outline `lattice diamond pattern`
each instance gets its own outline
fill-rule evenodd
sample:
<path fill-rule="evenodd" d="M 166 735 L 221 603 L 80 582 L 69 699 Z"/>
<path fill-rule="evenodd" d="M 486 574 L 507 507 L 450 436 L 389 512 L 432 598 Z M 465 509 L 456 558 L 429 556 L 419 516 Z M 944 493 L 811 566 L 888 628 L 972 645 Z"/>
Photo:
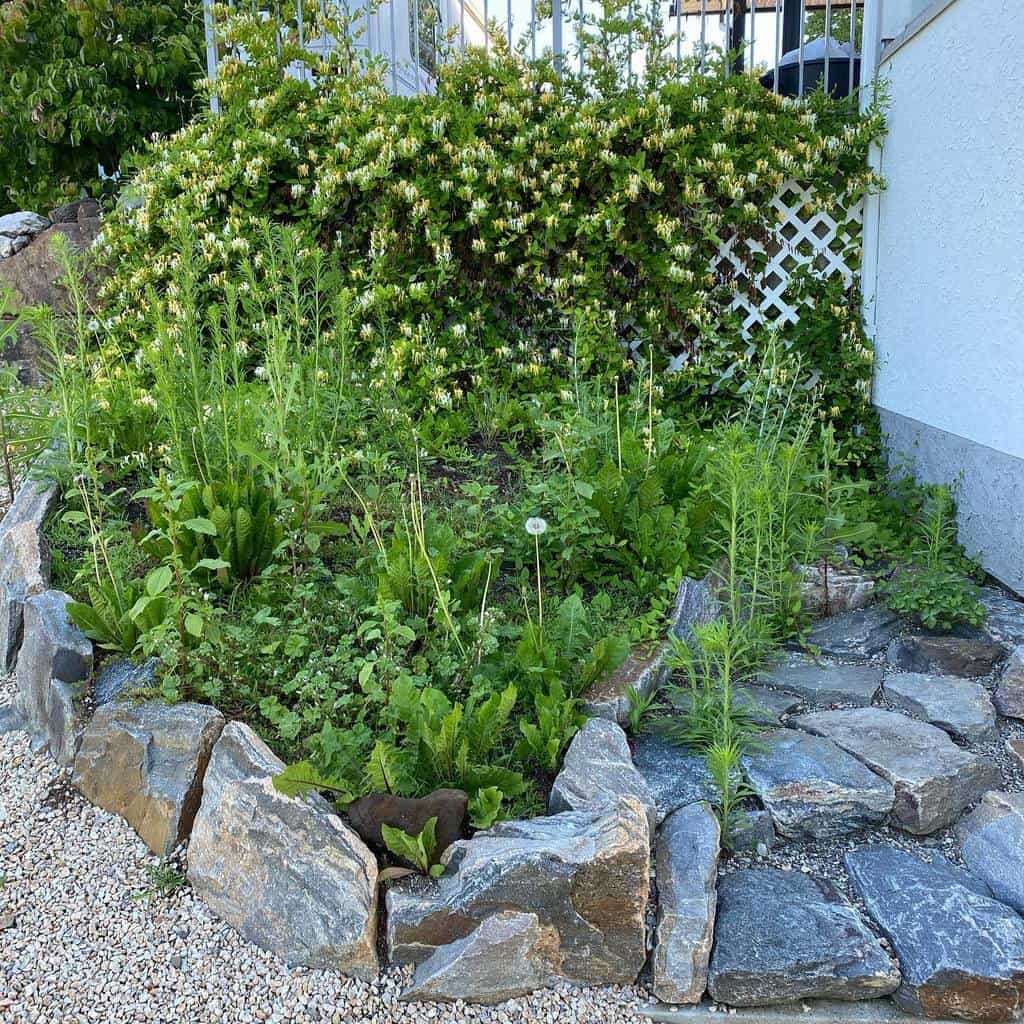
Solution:
<path fill-rule="evenodd" d="M 734 295 L 730 307 L 742 315 L 744 336 L 748 340 L 754 328 L 765 325 L 781 327 L 798 321 L 800 309 L 783 298 L 796 267 L 812 264 L 822 276 L 841 275 L 846 283 L 851 283 L 854 271 L 846 261 L 851 249 L 859 245 L 862 216 L 862 201 L 846 206 L 839 198 L 831 210 L 814 209 L 813 192 L 795 182 L 788 182 L 771 202 L 779 217 L 779 225 L 767 247 L 758 241 L 734 236 L 722 243 L 716 267 L 720 277 L 733 283 Z M 767 263 L 759 271 L 749 259 L 754 254 L 767 254 Z"/>

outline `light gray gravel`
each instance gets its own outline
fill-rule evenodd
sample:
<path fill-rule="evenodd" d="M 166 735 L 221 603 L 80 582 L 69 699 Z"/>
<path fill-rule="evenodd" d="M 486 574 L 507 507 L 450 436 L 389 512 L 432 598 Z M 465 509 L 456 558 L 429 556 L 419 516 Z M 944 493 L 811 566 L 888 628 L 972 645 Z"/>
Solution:
<path fill-rule="evenodd" d="M 397 998 L 407 975 L 391 969 L 371 985 L 312 970 L 291 970 L 217 920 L 185 887 L 167 896 L 140 897 L 152 884 L 147 870 L 157 863 L 124 821 L 88 805 L 69 785 L 66 776 L 46 757 L 32 756 L 24 733 L 0 734 L 0 1023 L 5 1024 L 208 1024 L 344 1022 L 348 1024 L 441 1024 L 472 1021 L 484 1024 L 644 1024 L 635 1007 L 650 996 L 638 988 L 556 989 L 491 1007 L 400 1003 Z M 9 682 L 0 682 L 0 704 L 13 696 Z"/>

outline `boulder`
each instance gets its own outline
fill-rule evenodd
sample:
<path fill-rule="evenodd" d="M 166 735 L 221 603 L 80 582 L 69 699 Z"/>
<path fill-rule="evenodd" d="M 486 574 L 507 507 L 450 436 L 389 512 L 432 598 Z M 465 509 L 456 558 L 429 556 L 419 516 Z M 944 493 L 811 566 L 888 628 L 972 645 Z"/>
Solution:
<path fill-rule="evenodd" d="M 978 807 L 960 822 L 957 828 L 964 863 L 972 873 L 986 883 L 994 897 L 1014 908 L 1019 913 L 1024 915 L 1024 793 L 987 792 Z"/>
<path fill-rule="evenodd" d="M 1009 717 L 1024 719 L 1024 645 L 1018 645 L 1011 653 L 1004 667 L 994 695 L 994 703 L 1000 714 Z"/>
<path fill-rule="evenodd" d="M 642 774 L 635 768 L 626 735 L 617 724 L 599 718 L 589 720 L 575 735 L 565 755 L 562 768 L 555 780 L 550 793 L 548 807 L 550 814 L 599 806 L 607 803 L 614 804 L 620 796 L 634 796 L 647 811 L 650 833 L 653 837 L 657 821 L 655 801 Z"/>
<path fill-rule="evenodd" d="M 93 704 L 99 707 L 123 698 L 128 699 L 135 695 L 155 688 L 158 683 L 158 674 L 161 664 L 158 659 L 152 658 L 140 663 L 124 657 L 116 657 L 106 660 L 94 679 L 91 697 Z"/>
<path fill-rule="evenodd" d="M 22 731 L 26 728 L 27 722 L 17 705 L 13 703 L 2 703 L 0 706 L 0 735 L 11 732 Z"/>
<path fill-rule="evenodd" d="M 941 859 L 928 863 L 897 847 L 871 846 L 849 852 L 844 860 L 854 886 L 868 912 L 891 943 L 899 959 L 903 981 L 894 998 L 900 1007 L 916 1015 L 983 1021 L 1011 1020 L 1024 1006 L 1024 920 L 1008 907 L 986 895 Z"/>
<path fill-rule="evenodd" d="M 550 983 L 553 974 L 551 965 L 558 961 L 559 937 L 554 927 L 543 925 L 536 914 L 505 911 L 487 917 L 465 937 L 438 948 L 416 969 L 412 983 L 400 998 L 409 1001 L 426 1000 L 488 1004 L 500 1002 L 527 994 Z"/>
<path fill-rule="evenodd" d="M 676 810 L 666 819 L 658 834 L 656 849 L 656 874 L 658 890 L 658 917 L 652 965 L 652 986 L 655 996 L 663 1002 L 689 1004 L 700 1002 L 706 988 L 717 901 L 716 885 L 720 847 L 720 829 L 718 821 L 708 804 L 698 803 Z"/>
<path fill-rule="evenodd" d="M 684 577 L 678 589 L 671 619 L 670 632 L 679 639 L 688 641 L 693 637 L 695 627 L 708 624 L 721 615 L 721 608 L 715 594 L 711 575 L 699 580 L 691 577 Z"/>
<path fill-rule="evenodd" d="M 908 636 L 894 640 L 887 650 L 886 659 L 889 664 L 904 671 L 912 673 L 950 675 L 970 678 L 989 675 L 1006 656 L 1006 649 L 1000 644 L 988 640 L 955 636 Z"/>
<path fill-rule="evenodd" d="M 557 953 L 552 956 L 553 979 L 587 985 L 632 983 L 646 961 L 645 916 L 648 895 L 650 839 L 646 809 L 634 797 L 622 797 L 615 806 L 567 812 L 553 816 L 522 821 L 505 821 L 449 848 L 442 860 L 447 869 L 440 879 L 403 880 L 387 892 L 387 945 L 392 962 L 422 964 L 438 949 L 470 935 L 484 919 L 501 912 L 535 913 L 542 927 L 555 929 Z"/>
<path fill-rule="evenodd" d="M 892 703 L 919 718 L 943 729 L 955 737 L 969 743 L 982 743 L 995 739 L 997 734 L 995 709 L 986 688 L 977 683 L 958 678 L 904 672 L 886 676 L 885 692 Z"/>
<path fill-rule="evenodd" d="M 1014 646 L 1024 643 L 1024 602 L 994 587 L 981 587 L 978 597 L 987 612 L 987 620 L 982 628 L 987 636 L 993 641 Z"/>
<path fill-rule="evenodd" d="M 806 642 L 809 647 L 817 648 L 824 656 L 853 659 L 870 658 L 884 651 L 900 629 L 899 616 L 878 605 L 831 616 L 816 623 L 809 632 Z"/>
<path fill-rule="evenodd" d="M 735 1006 L 756 1006 L 819 998 L 854 1000 L 877 998 L 895 991 L 900 981 L 897 969 L 853 906 L 830 883 L 800 872 L 768 868 L 739 870 L 720 877 L 718 885 L 718 909 L 708 986 L 709 994 L 717 1002 Z"/>
<path fill-rule="evenodd" d="M 589 716 L 608 720 L 623 725 L 627 720 L 630 704 L 629 694 L 631 690 L 645 697 L 656 691 L 670 674 L 667 659 L 672 650 L 670 642 L 659 644 L 648 644 L 637 646 L 616 670 L 593 684 L 583 697 L 583 710 Z"/>
<path fill-rule="evenodd" d="M 761 682 L 798 695 L 809 702 L 820 705 L 845 704 L 860 706 L 869 706 L 882 683 L 883 673 L 881 669 L 868 665 L 852 665 L 816 660 L 806 657 L 799 657 L 788 660 L 760 674 Z"/>
<path fill-rule="evenodd" d="M 21 211 L 0 216 L 0 235 L 9 238 L 16 238 L 22 236 L 35 236 L 50 226 L 50 219 L 33 212 Z"/>
<path fill-rule="evenodd" d="M 1018 738 L 1007 739 L 1005 746 L 1006 751 L 1016 766 L 1024 771 L 1024 739 Z"/>
<path fill-rule="evenodd" d="M 189 836 L 201 796 L 203 777 L 215 742 L 224 726 L 224 716 L 212 707 L 193 703 L 170 705 L 155 700 L 141 704 L 117 703 L 100 706 L 85 729 L 74 765 L 73 782 L 89 802 L 126 819 L 154 854 L 166 858 Z"/>
<path fill-rule="evenodd" d="M 17 662 L 16 674 L 19 706 L 37 747 L 49 746 L 51 755 L 61 764 L 71 766 L 75 756 L 82 722 L 81 701 L 92 669 L 92 643 L 69 619 L 66 610 L 71 598 L 63 592 L 48 590 L 27 598 L 24 608 L 24 636 Z"/>
<path fill-rule="evenodd" d="M 848 565 L 835 566 L 824 564 L 804 566 L 801 587 L 801 602 L 803 610 L 814 618 L 840 614 L 864 608 L 870 604 L 874 597 L 875 582 L 872 576 L 859 567 Z"/>
<path fill-rule="evenodd" d="M 0 671 L 7 672 L 14 667 L 22 639 L 24 604 L 26 599 L 47 589 L 50 576 L 50 554 L 42 533 L 43 524 L 55 505 L 59 493 L 58 486 L 53 481 L 29 477 L 20 487 L 14 501 L 0 524 Z"/>
<path fill-rule="evenodd" d="M 760 737 L 760 749 L 744 758 L 744 770 L 751 788 L 771 814 L 776 831 L 788 839 L 833 838 L 882 822 L 892 810 L 895 797 L 892 785 L 871 771 L 854 757 L 830 740 L 793 729 L 780 729 Z"/>
<path fill-rule="evenodd" d="M 100 217 L 100 209 L 99 204 L 96 200 L 88 198 L 73 201 L 56 208 L 49 213 L 49 219 L 53 224 L 64 223 L 77 223 L 82 220 Z"/>
<path fill-rule="evenodd" d="M 418 835 L 431 818 L 437 818 L 435 832 L 437 843 L 436 852 L 438 856 L 461 837 L 467 812 L 468 796 L 464 791 L 455 789 L 440 789 L 422 798 L 408 798 L 387 794 L 376 793 L 361 798 L 350 805 L 347 810 L 348 821 L 357 834 L 373 849 L 382 854 L 386 849 L 381 832 L 382 825 L 400 829 L 412 837 Z"/>
<path fill-rule="evenodd" d="M 637 737 L 634 743 L 633 763 L 646 782 L 656 805 L 658 820 L 662 820 L 677 808 L 701 801 L 713 801 L 717 799 L 717 789 L 703 756 L 689 751 L 658 735 L 648 733 Z"/>
<path fill-rule="evenodd" d="M 956 746 L 945 732 L 933 726 L 898 713 L 874 708 L 859 708 L 814 713 L 798 717 L 793 721 L 797 727 L 828 738 L 852 754 L 892 784 L 896 792 L 892 815 L 894 822 L 906 831 L 916 834 L 927 834 L 951 824 L 963 810 L 980 798 L 984 792 L 1001 784 L 1001 774 L 994 763 Z"/>
<path fill-rule="evenodd" d="M 366 980 L 377 974 L 377 864 L 371 852 L 318 795 L 297 799 L 284 796 L 273 786 L 273 779 L 285 766 L 247 726 L 234 721 L 226 726 L 215 745 L 204 780 L 202 801 L 194 823 L 188 855 L 188 879 L 197 895 L 219 916 L 249 940 L 292 964 L 332 970 Z"/>

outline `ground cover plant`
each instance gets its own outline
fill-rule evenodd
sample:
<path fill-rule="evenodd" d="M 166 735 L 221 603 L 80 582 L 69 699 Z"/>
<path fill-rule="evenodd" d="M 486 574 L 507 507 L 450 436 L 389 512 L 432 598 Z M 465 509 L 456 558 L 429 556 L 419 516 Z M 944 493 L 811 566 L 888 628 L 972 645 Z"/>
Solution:
<path fill-rule="evenodd" d="M 448 785 L 466 790 L 472 827 L 539 808 L 566 746 L 583 721 L 581 695 L 622 663 L 634 644 L 660 638 L 681 576 L 716 573 L 726 617 L 677 656 L 689 683 L 692 714 L 679 740 L 708 753 L 728 821 L 742 795 L 735 770 L 749 737 L 731 688 L 802 624 L 798 564 L 830 557 L 841 542 L 872 558 L 898 549 L 902 508 L 880 487 L 876 424 L 868 399 L 872 357 L 846 286 L 805 273 L 793 287 L 809 307 L 797 328 L 745 338 L 727 303 L 731 283 L 710 270 L 723 231 L 769 231 L 768 199 L 791 174 L 831 196 L 837 179 L 854 196 L 876 184 L 864 160 L 881 118 L 818 95 L 799 105 L 780 100 L 745 76 L 676 76 L 654 59 L 640 84 L 621 88 L 622 53 L 609 23 L 593 27 L 600 45 L 583 75 L 557 74 L 549 62 L 528 63 L 501 48 L 449 63 L 433 96 L 388 97 L 375 70 L 346 65 L 343 51 L 313 84 L 281 79 L 280 56 L 264 25 L 242 16 L 232 26 L 251 63 L 225 63 L 221 114 L 154 144 L 131 188 L 136 200 L 107 221 L 99 254 L 108 274 L 95 306 L 68 258 L 70 310 L 40 324 L 51 351 L 65 506 L 50 526 L 56 584 L 74 596 L 71 615 L 105 653 L 159 659 L 158 691 L 168 700 L 201 699 L 251 723 L 291 766 L 277 782 L 287 793 L 322 788 L 343 803 L 371 790 L 414 796 Z M 391 836 L 403 859 L 426 871 L 435 857 L 428 836 Z M 617 32 L 647 30 L 620 16 Z"/>

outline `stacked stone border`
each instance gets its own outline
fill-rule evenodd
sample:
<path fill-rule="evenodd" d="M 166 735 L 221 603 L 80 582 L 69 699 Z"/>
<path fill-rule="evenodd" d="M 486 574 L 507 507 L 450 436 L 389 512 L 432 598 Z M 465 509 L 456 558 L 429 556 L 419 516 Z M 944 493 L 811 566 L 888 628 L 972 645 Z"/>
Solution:
<path fill-rule="evenodd" d="M 991 830 L 1024 840 L 1024 796 L 997 792 L 999 770 L 953 744 L 949 736 L 988 737 L 996 714 L 982 688 L 961 678 L 1009 653 L 999 624 L 1024 632 L 1024 615 L 992 598 L 993 641 L 901 637 L 895 615 L 868 605 L 872 587 L 855 573 L 840 587 L 847 611 L 823 620 L 811 635 L 824 653 L 838 659 L 826 680 L 790 664 L 779 669 L 789 690 L 854 706 L 802 715 L 789 727 L 766 733 L 768 749 L 744 767 L 765 809 L 748 815 L 745 834 L 760 847 L 782 836 L 826 838 L 889 819 L 911 835 L 949 824 L 980 799 L 982 803 L 958 825 L 973 875 L 943 860 L 927 863 L 901 849 L 866 845 L 846 857 L 859 897 L 899 957 L 899 966 L 851 902 L 828 882 L 799 872 L 757 867 L 719 875 L 720 827 L 710 805 L 713 793 L 701 760 L 651 743 L 635 748 L 622 728 L 632 688 L 646 695 L 666 677 L 672 644 L 720 613 L 711 579 L 681 581 L 667 640 L 636 652 L 615 676 L 587 695 L 588 722 L 572 741 L 550 795 L 547 817 L 503 822 L 447 848 L 440 879 L 406 878 L 388 886 L 381 908 L 378 860 L 363 838 L 318 795 L 289 799 L 272 785 L 283 765 L 251 729 L 207 705 L 148 700 L 156 665 L 109 658 L 95 674 L 93 645 L 66 615 L 70 596 L 51 587 L 49 554 L 42 529 L 60 494 L 44 465 L 25 481 L 0 526 L 0 659 L 16 678 L 16 705 L 0 711 L 0 727 L 26 729 L 34 751 L 48 750 L 90 803 L 124 817 L 154 854 L 167 859 L 188 843 L 187 874 L 193 889 L 223 921 L 288 963 L 373 979 L 384 960 L 416 968 L 403 998 L 495 1003 L 555 984 L 632 984 L 649 965 L 652 991 L 668 1004 L 698 1004 L 705 996 L 737 1008 L 811 998 L 861 1000 L 890 995 L 911 1014 L 985 1020 L 1012 1019 L 1024 1006 L 1024 881 L 990 858 Z M 1024 645 L 1009 655 L 993 699 L 1002 714 L 1024 718 Z M 869 706 L 883 679 L 876 666 L 842 664 L 855 650 L 885 651 L 898 673 L 885 693 L 910 716 Z M 917 743 L 933 752 L 936 769 L 926 778 L 910 777 L 887 751 Z M 757 687 L 768 725 L 797 708 L 801 697 Z M 795 763 L 829 784 L 822 792 L 787 774 Z M 935 948 L 902 948 L 903 936 L 924 930 Z M 658 887 L 657 916 L 649 921 L 652 855 Z M 804 600 L 816 606 L 818 579 L 809 570 Z M 941 688 L 925 672 L 949 672 Z"/>

